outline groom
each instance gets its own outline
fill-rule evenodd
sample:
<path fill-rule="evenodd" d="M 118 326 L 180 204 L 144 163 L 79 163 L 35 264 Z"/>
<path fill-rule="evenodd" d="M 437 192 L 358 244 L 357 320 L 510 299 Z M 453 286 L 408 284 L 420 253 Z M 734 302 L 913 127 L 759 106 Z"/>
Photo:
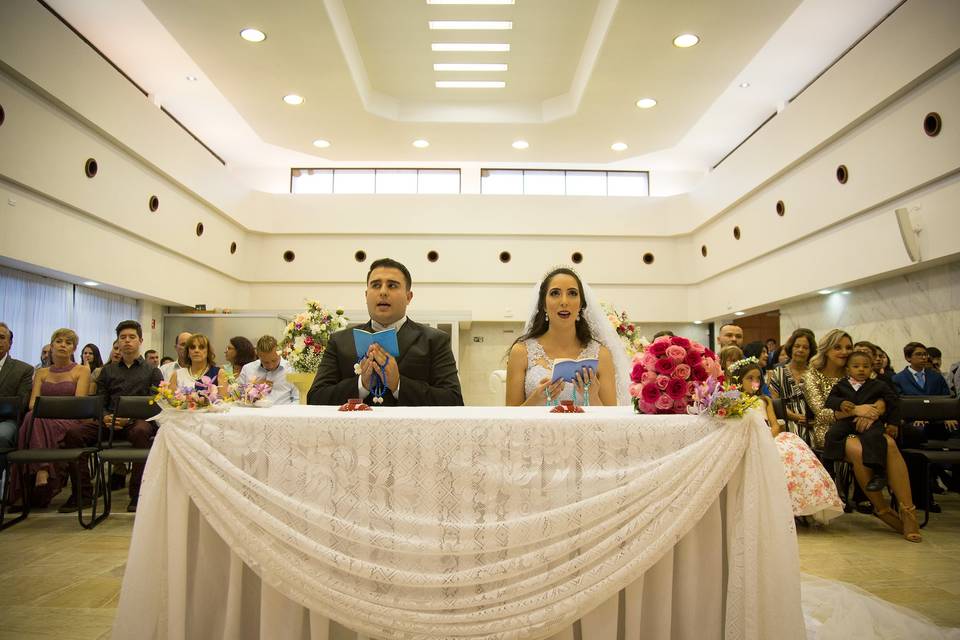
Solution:
<path fill-rule="evenodd" d="M 307 398 L 308 405 L 338 405 L 357 397 L 372 405 L 371 382 L 374 371 L 386 373 L 386 388 L 383 397 L 383 406 L 463 405 L 460 384 L 448 334 L 406 318 L 406 309 L 413 296 L 411 276 L 407 268 L 395 260 L 384 258 L 373 262 L 367 275 L 366 301 L 371 320 L 358 328 L 373 332 L 396 328 L 400 354 L 397 358 L 390 357 L 379 345 L 373 344 L 367 354 L 356 354 L 352 329 L 341 330 L 331 336 Z M 359 375 L 354 369 L 359 360 Z"/>

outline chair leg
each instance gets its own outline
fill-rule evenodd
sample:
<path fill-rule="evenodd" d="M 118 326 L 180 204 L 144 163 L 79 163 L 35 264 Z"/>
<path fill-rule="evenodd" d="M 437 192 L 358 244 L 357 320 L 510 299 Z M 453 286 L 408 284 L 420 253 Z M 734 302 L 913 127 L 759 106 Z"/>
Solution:
<path fill-rule="evenodd" d="M 91 467 L 91 476 L 93 485 L 92 490 L 91 513 L 90 520 L 85 523 L 83 518 L 82 497 L 78 499 L 78 519 L 81 526 L 86 529 L 92 529 L 106 517 L 106 512 L 97 517 L 96 511 L 98 494 L 104 490 L 103 471 L 103 467 L 99 463 L 97 456 L 94 454 L 87 457 L 86 463 Z M 78 461 L 77 468 L 77 476 L 79 476 L 79 466 L 82 462 Z"/>
<path fill-rule="evenodd" d="M 30 500 L 31 488 L 28 486 L 27 479 L 26 465 L 18 465 L 21 479 L 21 485 L 23 488 L 23 510 L 19 516 L 11 520 L 4 521 L 2 510 L 0 512 L 0 531 L 8 528 L 24 520 L 29 515 L 30 507 Z M 9 499 L 9 483 L 5 483 L 4 493 L 0 495 L 3 504 L 2 508 L 4 512 Z"/>
<path fill-rule="evenodd" d="M 112 504 L 112 482 L 108 480 L 108 484 L 105 486 L 104 495 L 104 517 L 108 516 L 111 512 Z M 101 467 L 103 468 L 103 474 L 106 479 L 112 478 L 113 464 L 109 462 L 101 463 Z"/>

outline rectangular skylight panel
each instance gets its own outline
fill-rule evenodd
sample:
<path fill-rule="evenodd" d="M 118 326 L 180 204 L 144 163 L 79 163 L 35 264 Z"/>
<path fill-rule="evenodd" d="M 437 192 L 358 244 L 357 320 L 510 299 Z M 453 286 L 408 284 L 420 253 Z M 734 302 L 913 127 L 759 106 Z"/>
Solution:
<path fill-rule="evenodd" d="M 434 71 L 456 71 L 479 72 L 499 72 L 508 70 L 508 65 L 504 63 L 436 63 L 433 65 Z"/>
<path fill-rule="evenodd" d="M 431 47 L 433 51 L 440 52 L 510 52 L 510 44 L 506 43 L 432 43 Z"/>
<path fill-rule="evenodd" d="M 443 170 L 431 169 L 431 170 L 418 170 L 418 183 L 417 192 L 423 194 L 453 194 L 460 193 L 460 169 Z"/>
<path fill-rule="evenodd" d="M 429 28 L 432 30 L 508 30 L 512 29 L 512 21 L 492 21 L 470 20 L 439 20 L 437 21 L 428 21 Z"/>
<path fill-rule="evenodd" d="M 607 176 L 605 172 L 599 171 L 566 171 L 566 195 L 571 196 L 580 195 L 599 196 L 603 196 L 607 195 Z"/>
<path fill-rule="evenodd" d="M 473 89 L 505 88 L 506 83 L 503 81 L 435 81 L 436 88 Z"/>
<path fill-rule="evenodd" d="M 481 173 L 481 193 L 485 194 L 504 195 L 521 195 L 524 191 L 524 172 L 521 170 L 486 170 Z"/>

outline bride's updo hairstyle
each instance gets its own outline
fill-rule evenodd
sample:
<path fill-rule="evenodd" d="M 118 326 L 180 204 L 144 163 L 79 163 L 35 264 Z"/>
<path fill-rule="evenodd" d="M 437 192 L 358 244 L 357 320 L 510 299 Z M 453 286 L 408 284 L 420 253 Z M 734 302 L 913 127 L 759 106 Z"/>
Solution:
<path fill-rule="evenodd" d="M 519 343 L 531 338 L 536 338 L 545 334 L 550 326 L 546 318 L 546 296 L 552 279 L 558 275 L 569 275 L 576 281 L 580 296 L 580 309 L 575 323 L 576 335 L 582 346 L 587 346 L 593 338 L 584 313 L 587 303 L 582 282 L 577 273 L 567 267 L 559 267 L 547 274 L 540 284 L 536 311 L 530 319 L 530 327 L 526 332 L 515 340 L 513 344 Z"/>

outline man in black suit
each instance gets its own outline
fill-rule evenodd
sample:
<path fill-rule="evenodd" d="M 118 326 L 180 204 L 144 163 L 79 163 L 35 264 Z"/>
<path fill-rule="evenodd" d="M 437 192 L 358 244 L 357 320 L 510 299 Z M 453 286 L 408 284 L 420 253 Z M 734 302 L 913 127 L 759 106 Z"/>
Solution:
<path fill-rule="evenodd" d="M 308 405 L 340 405 L 352 398 L 362 398 L 366 404 L 373 404 L 372 386 L 375 372 L 387 382 L 382 398 L 385 406 L 463 405 L 460 383 L 448 335 L 442 331 L 417 323 L 406 317 L 406 309 L 413 296 L 411 276 L 407 268 L 395 260 L 384 258 L 373 262 L 367 275 L 366 301 L 371 320 L 359 328 L 369 331 L 380 331 L 395 327 L 400 352 L 397 358 L 390 356 L 377 344 L 373 344 L 361 360 L 355 349 L 352 329 L 338 331 L 331 336 L 307 398 Z"/>
<path fill-rule="evenodd" d="M 25 411 L 27 407 L 32 388 L 34 368 L 25 362 L 14 359 L 9 354 L 13 339 L 13 331 L 4 323 L 0 321 L 0 396 L 19 396 L 21 411 Z M 14 420 L 0 419 L 0 448 L 8 448 L 15 447 L 17 443 L 18 425 Z"/>

